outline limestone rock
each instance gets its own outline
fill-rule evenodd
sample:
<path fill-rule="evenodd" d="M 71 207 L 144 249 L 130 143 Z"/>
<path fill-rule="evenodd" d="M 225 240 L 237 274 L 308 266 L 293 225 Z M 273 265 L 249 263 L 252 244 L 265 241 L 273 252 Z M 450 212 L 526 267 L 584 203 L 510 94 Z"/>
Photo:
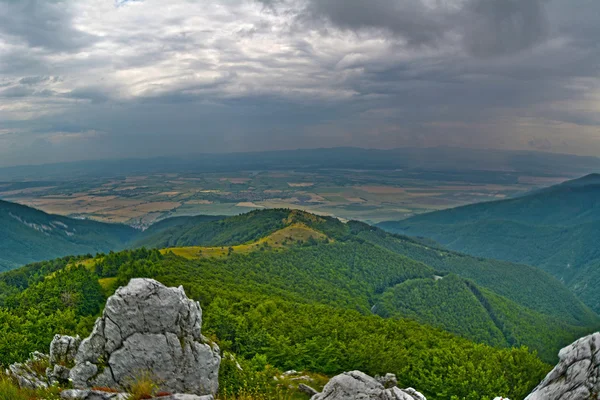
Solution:
<path fill-rule="evenodd" d="M 559 362 L 555 367 L 525 400 L 585 400 L 600 399 L 600 332 L 583 338 L 564 348 L 559 353 Z"/>
<path fill-rule="evenodd" d="M 386 388 L 389 388 L 397 386 L 398 382 L 395 374 L 387 373 L 384 377 L 377 376 L 374 378 Z"/>
<path fill-rule="evenodd" d="M 313 396 L 318 394 L 318 391 L 317 391 L 313 388 L 305 384 L 301 383 L 298 386 L 298 390 L 312 397 Z"/>
<path fill-rule="evenodd" d="M 129 397 L 129 395 L 124 393 L 117 393 L 87 389 L 85 390 L 69 389 L 71 390 L 65 390 L 61 392 L 61 399 L 66 400 L 127 400 Z"/>
<path fill-rule="evenodd" d="M 49 364 L 49 356 L 38 352 L 31 353 L 31 358 L 24 363 L 16 363 L 9 366 L 7 373 L 15 378 L 21 388 L 30 389 L 44 389 L 49 387 L 49 383 L 46 376 L 38 371 L 42 368 L 46 368 Z"/>
<path fill-rule="evenodd" d="M 310 400 L 411 400 L 426 400 L 422 394 L 411 388 L 407 389 L 400 389 L 397 387 L 385 388 L 383 384 L 379 382 L 375 379 L 359 371 L 354 371 L 341 374 L 331 379 L 325 386 L 322 392 L 313 396 Z"/>
<path fill-rule="evenodd" d="M 57 384 L 61 384 L 63 385 L 68 384 L 70 377 L 70 369 L 59 364 L 55 364 L 52 369 L 49 367 L 46 371 L 47 379 L 51 385 Z"/>
<path fill-rule="evenodd" d="M 217 394 L 218 386 L 218 371 L 220 363 L 220 353 L 217 346 L 209 343 L 201 334 L 202 311 L 198 303 L 187 298 L 182 287 L 168 288 L 153 279 L 132 279 L 127 286 L 119 288 L 108 300 L 102 316 L 97 320 L 90 336 L 82 341 L 75 357 L 75 366 L 71 371 L 70 376 L 75 388 L 84 389 L 96 386 L 108 387 L 122 390 L 142 375 L 150 375 L 164 391 L 175 393 L 188 393 L 201 396 Z"/>
<path fill-rule="evenodd" d="M 60 335 L 55 335 L 50 346 L 50 364 L 59 364 L 67 367 L 74 363 L 76 354 L 81 341 L 79 336 L 75 337 Z"/>

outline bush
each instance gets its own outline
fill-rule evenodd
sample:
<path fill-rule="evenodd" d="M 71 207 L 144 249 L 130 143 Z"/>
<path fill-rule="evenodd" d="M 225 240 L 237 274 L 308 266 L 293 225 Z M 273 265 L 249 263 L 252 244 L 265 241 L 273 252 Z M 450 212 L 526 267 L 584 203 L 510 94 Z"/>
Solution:
<path fill-rule="evenodd" d="M 6 378 L 0 378 L 0 400 L 29 400 L 29 396 L 18 388 L 10 379 Z"/>
<path fill-rule="evenodd" d="M 129 400 L 141 400 L 150 399 L 154 397 L 159 388 L 155 377 L 148 371 L 144 371 L 132 379 L 131 383 L 126 386 L 130 395 Z"/>

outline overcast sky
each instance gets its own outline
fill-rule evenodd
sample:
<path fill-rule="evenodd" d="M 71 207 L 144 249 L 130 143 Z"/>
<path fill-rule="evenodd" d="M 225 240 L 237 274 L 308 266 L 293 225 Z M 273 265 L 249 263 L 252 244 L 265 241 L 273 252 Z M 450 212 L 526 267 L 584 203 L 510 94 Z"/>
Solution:
<path fill-rule="evenodd" d="M 600 0 L 99 0 L 54 1 L 0 0 L 0 165 L 65 161 L 92 158 L 147 156 L 186 153 L 347 146 L 383 148 L 445 145 L 467 147 L 537 150 L 590 155 L 600 155 Z"/>

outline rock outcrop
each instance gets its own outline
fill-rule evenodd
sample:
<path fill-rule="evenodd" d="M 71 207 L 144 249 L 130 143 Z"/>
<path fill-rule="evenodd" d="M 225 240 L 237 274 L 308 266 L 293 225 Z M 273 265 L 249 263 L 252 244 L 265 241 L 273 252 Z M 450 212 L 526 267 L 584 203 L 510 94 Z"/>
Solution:
<path fill-rule="evenodd" d="M 39 352 L 34 352 L 26 362 L 11 364 L 6 372 L 16 380 L 21 388 L 32 389 L 41 389 L 48 388 L 49 384 L 48 379 L 40 370 L 43 370 L 49 363 L 49 356 Z"/>
<path fill-rule="evenodd" d="M 75 356 L 75 365 L 69 374 L 75 389 L 88 389 L 92 387 L 108 387 L 123 391 L 140 376 L 147 375 L 157 382 L 162 390 L 173 393 L 186 393 L 200 396 L 217 394 L 218 386 L 218 371 L 220 363 L 219 348 L 201 335 L 202 312 L 198 303 L 187 298 L 182 287 L 168 288 L 155 280 L 147 279 L 133 279 L 127 286 L 119 288 L 108 300 L 102 316 L 96 322 L 91 335 L 83 340 Z"/>
<path fill-rule="evenodd" d="M 117 393 L 105 391 L 95 390 L 90 390 L 88 389 L 84 390 L 71 389 L 67 390 L 63 390 L 60 395 L 62 400 L 127 400 L 129 397 L 129 395 L 122 393 Z"/>
<path fill-rule="evenodd" d="M 116 393 L 98 390 L 93 390 L 87 389 L 83 390 L 73 389 L 68 390 L 61 391 L 61 399 L 66 400 L 126 400 L 130 398 L 129 394 L 121 393 Z M 150 400 L 213 400 L 213 395 L 201 396 L 186 394 L 172 394 L 149 399 Z"/>
<path fill-rule="evenodd" d="M 583 338 L 564 348 L 559 353 L 559 362 L 555 367 L 525 400 L 593 400 L 600 399 L 600 332 Z"/>
<path fill-rule="evenodd" d="M 60 335 L 55 335 L 53 341 L 51 342 L 49 360 L 51 364 L 59 364 L 64 366 L 68 366 L 74 363 L 77 351 L 81 342 L 79 336 L 75 337 Z"/>
<path fill-rule="evenodd" d="M 54 384 L 67 384 L 69 379 L 70 368 L 74 363 L 75 354 L 80 343 L 79 337 L 74 337 L 59 335 L 55 335 L 50 346 L 50 355 L 37 352 L 32 353 L 29 359 L 23 363 L 16 363 L 9 366 L 7 373 L 17 380 L 20 387 L 30 389 L 40 389 L 47 388 Z"/>
<path fill-rule="evenodd" d="M 400 389 L 395 386 L 387 388 L 381 382 L 359 371 L 353 371 L 341 374 L 334 377 L 324 387 L 322 392 L 313 396 L 310 400 L 427 400 L 422 394 L 411 388 L 407 389 Z M 382 379 L 386 384 L 391 385 L 396 382 L 396 377 L 392 374 L 388 374 Z"/>

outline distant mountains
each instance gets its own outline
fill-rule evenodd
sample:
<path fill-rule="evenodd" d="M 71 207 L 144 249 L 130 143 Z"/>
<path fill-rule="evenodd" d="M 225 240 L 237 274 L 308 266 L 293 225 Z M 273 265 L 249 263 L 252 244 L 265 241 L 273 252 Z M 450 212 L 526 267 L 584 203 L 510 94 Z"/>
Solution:
<path fill-rule="evenodd" d="M 55 215 L 51 215 L 32 208 L 0 200 L 0 271 L 11 269 L 28 263 L 70 255 L 77 255 L 123 249 L 129 241 L 139 233 L 130 226 L 102 223 L 86 220 L 78 220 Z"/>
<path fill-rule="evenodd" d="M 600 311 L 600 226 L 600 174 L 591 174 L 579 179 L 573 180 L 514 199 L 472 205 L 420 215 L 406 220 L 383 223 L 379 226 L 391 232 L 430 238 L 454 250 L 479 256 L 535 265 L 547 271 L 563 282 L 588 305 L 597 312 Z"/>
<path fill-rule="evenodd" d="M 407 148 L 384 150 L 344 147 L 241 153 L 207 154 L 192 154 L 185 156 L 138 159 L 108 160 L 62 163 L 39 166 L 0 167 L 0 181 L 9 181 L 25 179 L 63 179 L 85 176 L 125 175 L 154 173 L 217 172 L 290 169 L 305 170 L 332 169 L 389 170 L 400 169 L 437 172 L 446 177 L 456 174 L 463 180 L 467 177 L 472 181 L 491 183 L 490 179 L 501 179 L 505 181 L 516 181 L 520 175 L 551 176 L 561 175 L 572 177 L 600 170 L 600 158 L 529 151 L 481 150 L 449 147 Z"/>

